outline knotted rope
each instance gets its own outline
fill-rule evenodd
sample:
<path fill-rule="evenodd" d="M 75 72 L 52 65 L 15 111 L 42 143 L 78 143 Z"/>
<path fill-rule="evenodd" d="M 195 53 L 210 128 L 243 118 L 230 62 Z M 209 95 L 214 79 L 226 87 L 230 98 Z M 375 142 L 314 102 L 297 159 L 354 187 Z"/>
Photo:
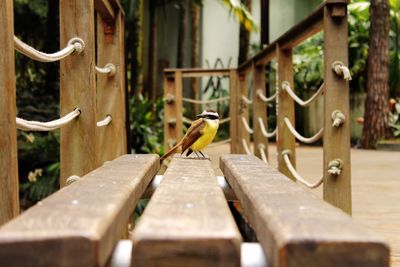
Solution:
<path fill-rule="evenodd" d="M 103 127 L 109 125 L 111 123 L 112 119 L 111 115 L 107 115 L 103 120 L 99 121 L 96 123 L 97 127 Z"/>
<path fill-rule="evenodd" d="M 351 79 L 352 80 L 351 74 L 349 68 L 342 63 L 341 61 L 336 61 L 332 64 L 332 68 L 335 73 L 340 76 L 344 76 L 343 77 L 348 83 Z"/>
<path fill-rule="evenodd" d="M 314 136 L 307 138 L 299 134 L 293 126 L 290 121 L 286 116 L 284 119 L 284 122 L 292 134 L 300 141 L 304 143 L 311 143 L 315 142 L 320 139 L 323 135 L 323 133 L 324 129 L 322 127 Z"/>
<path fill-rule="evenodd" d="M 305 101 L 299 98 L 290 86 L 290 84 L 288 81 L 284 81 L 282 84 L 282 88 L 287 91 L 287 92 L 295 102 L 304 107 L 308 106 L 322 94 L 324 89 L 324 84 L 322 84 L 315 94 L 307 100 Z"/>
<path fill-rule="evenodd" d="M 108 63 L 102 68 L 95 66 L 96 71 L 101 74 L 106 74 L 110 77 L 114 76 L 116 72 L 116 67 L 115 65 L 111 63 Z"/>
<path fill-rule="evenodd" d="M 70 39 L 67 46 L 63 49 L 57 52 L 49 54 L 39 51 L 18 39 L 15 35 L 14 38 L 15 49 L 19 52 L 37 61 L 44 62 L 53 62 L 58 61 L 64 58 L 73 53 L 79 54 L 83 51 L 85 47 L 85 43 L 82 39 L 77 37 Z"/>

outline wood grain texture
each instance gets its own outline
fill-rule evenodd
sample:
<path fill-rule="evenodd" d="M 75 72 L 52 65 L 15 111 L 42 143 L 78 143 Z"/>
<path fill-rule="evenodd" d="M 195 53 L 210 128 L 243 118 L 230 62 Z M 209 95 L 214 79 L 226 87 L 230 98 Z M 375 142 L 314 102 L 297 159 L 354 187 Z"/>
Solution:
<path fill-rule="evenodd" d="M 170 76 L 164 73 L 164 80 L 163 84 L 164 90 L 164 97 L 165 99 L 172 95 L 173 101 L 169 102 L 164 100 L 164 146 L 165 152 L 172 148 L 171 144 L 175 144 L 180 141 L 183 137 L 183 127 L 182 116 L 183 112 L 182 97 L 182 71 L 176 71 L 174 75 Z M 170 123 L 171 119 L 175 123 Z"/>
<path fill-rule="evenodd" d="M 278 66 L 277 75 L 279 92 L 277 98 L 278 96 L 277 133 L 278 167 L 279 171 L 292 179 L 295 179 L 286 166 L 282 153 L 285 150 L 291 150 L 290 159 L 294 167 L 296 166 L 295 138 L 285 124 L 283 119 L 286 117 L 291 121 L 292 125 L 295 125 L 295 118 L 294 101 L 286 91 L 282 87 L 282 83 L 285 81 L 289 82 L 291 87 L 294 88 L 293 70 L 292 53 L 292 49 L 282 50 L 278 45 L 276 50 Z"/>
<path fill-rule="evenodd" d="M 95 70 L 95 42 L 94 38 L 95 34 L 94 27 L 95 20 L 94 13 L 94 1 L 86 0 L 60 0 L 60 46 L 65 47 L 68 41 L 74 37 L 79 37 L 85 41 L 85 48 L 83 52 L 77 55 L 72 55 L 60 61 L 60 101 L 61 117 L 78 107 L 82 110 L 79 117 L 61 129 L 60 144 L 60 152 L 61 170 L 60 185 L 64 186 L 67 178 L 72 175 L 82 176 L 94 169 L 98 166 L 96 147 L 96 93 Z"/>
<path fill-rule="evenodd" d="M 224 195 L 216 180 L 210 161 L 195 159 L 175 157 L 170 164 L 161 183 L 153 195 L 133 234 L 133 267 L 150 266 L 240 266 L 240 248 L 241 238 L 236 225 L 230 212 Z"/>
<path fill-rule="evenodd" d="M 357 224 L 347 215 L 340 210 L 324 202 L 303 187 L 297 185 L 277 171 L 254 156 L 242 155 L 225 155 L 221 157 L 220 166 L 230 184 L 243 207 L 244 213 L 253 227 L 272 267 L 320 267 L 385 266 L 389 266 L 389 250 L 382 238 Z"/>
<path fill-rule="evenodd" d="M 323 185 L 324 191 L 324 200 L 350 214 L 352 213 L 351 180 L 350 143 L 350 127 L 349 98 L 349 84 L 342 77 L 338 76 L 333 72 L 332 67 L 333 62 L 340 61 L 348 67 L 348 31 L 347 16 L 340 18 L 332 18 L 330 14 L 330 10 L 333 6 L 333 4 L 325 7 L 324 14 L 324 81 L 325 85 L 324 100 L 324 133 L 323 137 L 324 143 L 324 169 L 323 173 L 324 177 L 324 181 Z M 343 163 L 342 173 L 338 176 L 332 176 L 327 173 L 329 162 L 337 158 L 341 159 Z M 345 116 L 345 122 L 338 128 L 332 126 L 331 114 L 336 110 L 340 110 Z"/>
<path fill-rule="evenodd" d="M 159 160 L 157 155 L 124 155 L 91 172 L 79 180 L 55 193 L 25 212 L 20 216 L 0 228 L 0 266 L 12 267 L 17 266 L 56 266 L 104 266 L 112 252 L 114 246 L 124 232 L 129 218 L 138 200 L 153 177 L 157 173 L 159 166 Z"/>
<path fill-rule="evenodd" d="M 239 141 L 238 128 L 238 124 L 241 123 L 238 116 L 239 109 L 239 105 L 240 87 L 238 73 L 236 70 L 231 70 L 229 78 L 229 93 L 230 97 L 229 106 L 229 115 L 231 119 L 229 123 L 230 123 L 229 127 L 229 134 L 231 138 L 231 149 L 230 153 L 235 154 L 239 153 L 239 144 L 241 147 L 241 142 Z"/>
<path fill-rule="evenodd" d="M 97 127 L 97 152 L 99 164 L 114 159 L 119 156 L 127 153 L 126 121 L 125 98 L 125 74 L 124 43 L 124 27 L 123 14 L 119 11 L 116 16 L 111 42 L 106 41 L 108 40 L 104 34 L 104 27 L 102 18 L 98 13 L 97 18 L 97 66 L 103 67 L 108 63 L 113 63 L 116 67 L 116 71 L 115 75 L 111 77 L 103 74 L 97 74 L 97 121 L 103 120 L 107 115 L 111 115 L 112 120 L 109 125 L 102 127 Z"/>
<path fill-rule="evenodd" d="M 0 41 L 0 74 L 0 164 L 0 225 L 1 225 L 19 214 L 19 194 L 18 171 L 16 127 L 16 99 L 14 45 L 13 41 L 14 31 L 13 8 L 13 0 L 4 0 L 0 5 Z"/>
<path fill-rule="evenodd" d="M 267 108 L 267 104 L 258 97 L 257 92 L 259 89 L 266 96 L 265 71 L 265 65 L 254 66 L 254 64 L 253 69 L 254 86 L 253 95 L 253 127 L 254 133 L 253 137 L 254 147 L 254 153 L 257 157 L 261 158 L 259 146 L 264 146 L 264 152 L 268 160 L 268 138 L 264 137 L 261 131 L 259 120 L 260 117 L 268 131 Z"/>

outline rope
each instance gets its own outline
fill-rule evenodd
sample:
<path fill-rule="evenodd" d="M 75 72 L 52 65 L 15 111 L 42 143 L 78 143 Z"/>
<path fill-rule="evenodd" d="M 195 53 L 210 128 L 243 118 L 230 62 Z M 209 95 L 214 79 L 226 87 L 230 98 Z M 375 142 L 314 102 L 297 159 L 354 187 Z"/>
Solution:
<path fill-rule="evenodd" d="M 231 142 L 231 138 L 226 139 L 221 141 L 211 143 L 208 147 L 214 147 L 229 143 Z"/>
<path fill-rule="evenodd" d="M 266 129 L 262 118 L 260 117 L 259 116 L 258 121 L 261 129 L 262 135 L 266 138 L 270 138 L 275 136 L 277 131 L 277 128 L 274 129 L 276 130 L 272 131 L 274 132 L 268 133 Z"/>
<path fill-rule="evenodd" d="M 298 133 L 291 123 L 289 119 L 286 116 L 284 119 L 284 122 L 292 134 L 300 141 L 304 143 L 311 143 L 315 142 L 320 139 L 323 135 L 324 128 L 322 128 L 313 136 L 308 138 L 304 137 Z"/>
<path fill-rule="evenodd" d="M 243 137 L 242 142 L 242 144 L 244 149 L 246 153 L 246 154 L 250 155 L 252 154 L 245 139 Z"/>
<path fill-rule="evenodd" d="M 60 128 L 73 120 L 81 114 L 81 112 L 79 108 L 74 109 L 74 110 L 63 117 L 59 119 L 48 122 L 28 121 L 17 117 L 16 119 L 17 129 L 27 131 L 51 131 Z"/>
<path fill-rule="evenodd" d="M 75 52 L 77 54 L 81 53 L 85 49 L 85 45 L 84 41 L 80 38 L 75 37 L 69 40 L 68 45 L 63 49 L 57 52 L 49 54 L 39 51 L 18 39 L 15 35 L 14 37 L 15 49 L 19 52 L 37 61 L 44 62 L 53 62 L 58 61 L 62 59 Z"/>
<path fill-rule="evenodd" d="M 107 115 L 103 120 L 97 122 L 97 127 L 103 127 L 109 125 L 111 123 L 112 119 L 111 115 Z"/>
<path fill-rule="evenodd" d="M 340 76 L 344 76 L 343 77 L 348 83 L 351 79 L 352 80 L 351 74 L 349 68 L 342 63 L 341 61 L 336 61 L 332 64 L 332 68 L 335 73 Z"/>
<path fill-rule="evenodd" d="M 275 92 L 272 96 L 268 97 L 266 97 L 263 93 L 261 89 L 257 90 L 257 92 L 258 97 L 264 102 L 267 103 L 271 102 L 276 99 L 277 95 L 277 92 Z"/>
<path fill-rule="evenodd" d="M 243 115 L 241 118 L 241 119 L 244 126 L 246 130 L 249 134 L 253 134 L 254 132 L 254 130 L 250 128 L 250 127 L 247 122 L 247 121 Z"/>
<path fill-rule="evenodd" d="M 322 84 L 315 94 L 306 101 L 303 100 L 299 98 L 290 86 L 290 83 L 286 81 L 285 80 L 282 84 L 282 88 L 285 89 L 295 102 L 296 102 L 301 106 L 305 107 L 308 106 L 315 100 L 323 93 L 324 85 L 324 83 Z"/>
<path fill-rule="evenodd" d="M 323 176 L 316 182 L 314 184 L 310 183 L 301 177 L 297 172 L 293 166 L 289 158 L 290 151 L 286 150 L 282 152 L 282 153 L 284 160 L 285 163 L 287 167 L 290 172 L 295 178 L 298 182 L 299 181 L 306 186 L 313 189 L 318 187 L 322 184 L 323 180 Z"/>
<path fill-rule="evenodd" d="M 253 104 L 253 100 L 251 100 L 245 96 L 243 95 L 241 96 L 243 101 L 248 105 L 249 105 Z"/>
<path fill-rule="evenodd" d="M 103 74 L 108 74 L 109 77 L 111 77 L 115 75 L 116 71 L 116 67 L 115 65 L 111 63 L 108 63 L 102 68 L 95 66 L 95 69 L 98 73 Z"/>
<path fill-rule="evenodd" d="M 261 157 L 261 158 L 265 163 L 269 163 L 268 162 L 265 152 L 265 145 L 261 143 L 257 145 L 259 146 L 258 147 Z"/>
<path fill-rule="evenodd" d="M 183 103 L 184 102 L 198 104 L 208 104 L 220 102 L 225 101 L 230 99 L 230 97 L 228 95 L 227 97 L 223 97 L 214 99 L 204 100 L 200 100 L 188 98 L 182 98 Z"/>
<path fill-rule="evenodd" d="M 71 175 L 73 176 L 68 177 L 66 181 L 66 185 L 70 185 L 75 182 L 81 179 L 82 178 L 76 175 Z"/>

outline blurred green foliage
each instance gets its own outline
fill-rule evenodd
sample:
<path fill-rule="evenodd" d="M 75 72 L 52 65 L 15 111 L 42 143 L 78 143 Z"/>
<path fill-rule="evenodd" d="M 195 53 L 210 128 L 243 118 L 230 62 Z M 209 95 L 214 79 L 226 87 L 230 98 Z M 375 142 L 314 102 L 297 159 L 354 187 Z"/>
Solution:
<path fill-rule="evenodd" d="M 163 111 L 163 99 L 159 98 L 153 104 L 149 99 L 141 95 L 130 98 L 129 102 L 130 134 L 132 153 L 155 153 L 162 155 L 164 152 L 162 144 L 163 136 L 163 120 L 164 116 Z"/>

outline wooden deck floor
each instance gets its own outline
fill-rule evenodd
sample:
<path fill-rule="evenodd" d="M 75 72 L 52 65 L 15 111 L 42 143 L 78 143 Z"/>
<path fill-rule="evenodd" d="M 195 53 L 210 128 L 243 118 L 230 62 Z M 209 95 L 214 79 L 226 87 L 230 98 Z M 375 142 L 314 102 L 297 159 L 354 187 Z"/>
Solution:
<path fill-rule="evenodd" d="M 352 164 L 352 182 L 353 218 L 360 223 L 383 235 L 389 243 L 391 247 L 391 267 L 400 266 L 400 152 L 391 152 L 353 149 L 351 152 Z M 297 164 L 299 173 L 305 178 L 310 181 L 318 180 L 322 172 L 322 148 L 318 147 L 310 147 L 300 146 L 297 150 Z M 229 153 L 229 145 L 210 148 L 205 151 L 212 158 L 214 169 L 218 175 L 223 175 L 218 167 L 218 155 Z M 276 147 L 272 145 L 269 151 L 270 161 L 272 165 L 276 166 Z M 311 191 L 322 198 L 322 189 L 320 188 Z"/>

